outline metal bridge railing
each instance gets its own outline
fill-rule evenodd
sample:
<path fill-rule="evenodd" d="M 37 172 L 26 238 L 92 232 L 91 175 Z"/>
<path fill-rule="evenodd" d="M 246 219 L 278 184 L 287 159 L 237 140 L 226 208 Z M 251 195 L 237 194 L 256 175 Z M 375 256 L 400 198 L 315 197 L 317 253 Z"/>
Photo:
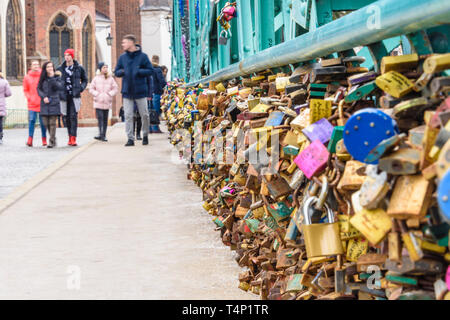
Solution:
<path fill-rule="evenodd" d="M 28 127 L 28 110 L 26 109 L 8 109 L 6 118 L 4 120 L 4 129 L 20 128 L 24 128 Z M 39 123 L 39 118 L 36 123 L 37 126 Z"/>

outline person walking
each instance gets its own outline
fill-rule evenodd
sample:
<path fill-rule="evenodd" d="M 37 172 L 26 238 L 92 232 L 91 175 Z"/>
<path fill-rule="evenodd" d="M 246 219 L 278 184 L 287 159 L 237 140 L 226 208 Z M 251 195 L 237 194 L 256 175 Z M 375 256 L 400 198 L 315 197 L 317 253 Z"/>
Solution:
<path fill-rule="evenodd" d="M 154 70 L 147 55 L 143 53 L 140 45 L 136 44 L 136 37 L 133 35 L 126 35 L 122 41 L 122 47 L 125 52 L 120 56 L 114 73 L 117 77 L 122 78 L 122 90 L 126 127 L 126 132 L 128 140 L 125 146 L 134 146 L 133 118 L 134 114 L 134 102 L 136 102 L 142 122 L 143 128 L 143 145 L 148 145 L 149 121 L 149 116 L 147 104 L 147 98 L 149 95 L 149 77 L 153 74 Z"/>
<path fill-rule="evenodd" d="M 46 132 L 46 128 L 43 124 L 43 120 L 40 114 L 40 102 L 41 100 L 37 92 L 37 88 L 41 74 L 41 70 L 39 61 L 33 59 L 31 66 L 31 68 L 27 75 L 24 77 L 23 84 L 23 88 L 25 96 L 27 100 L 28 108 L 29 130 L 29 136 L 26 145 L 33 148 L 33 140 L 36 122 L 39 117 L 39 123 L 40 123 L 42 143 L 43 146 L 47 146 Z"/>
<path fill-rule="evenodd" d="M 5 118 L 7 114 L 6 109 L 6 98 L 11 96 L 12 95 L 11 90 L 9 83 L 6 79 L 3 78 L 3 74 L 1 72 L 0 75 L 0 145 L 4 144 L 3 143 L 3 123 Z"/>
<path fill-rule="evenodd" d="M 113 98 L 118 92 L 118 86 L 116 82 L 112 76 L 109 72 L 108 65 L 102 62 L 98 63 L 98 69 L 99 73 L 92 81 L 90 85 L 89 92 L 93 95 L 94 99 L 94 106 L 96 113 L 98 121 L 99 131 L 99 135 L 93 138 L 102 141 L 107 142 L 106 134 L 108 123 L 109 111 L 112 107 Z"/>
<path fill-rule="evenodd" d="M 153 104 L 153 110 L 155 110 L 159 118 L 161 114 L 161 97 L 164 91 L 164 89 L 167 83 L 165 79 L 161 68 L 159 65 L 159 56 L 155 55 L 152 58 L 152 65 L 154 69 L 153 82 L 152 84 L 153 94 L 152 100 Z M 152 125 L 150 133 L 162 133 L 158 125 Z"/>
<path fill-rule="evenodd" d="M 56 146 L 56 131 L 57 119 L 61 112 L 61 96 L 64 96 L 64 86 L 63 81 L 59 75 L 59 73 L 56 73 L 54 65 L 50 60 L 44 63 L 37 88 L 38 94 L 41 99 L 40 108 L 40 113 L 42 117 L 45 128 L 49 131 L 50 137 L 47 148 L 52 148 Z"/>
<path fill-rule="evenodd" d="M 86 89 L 88 81 L 85 70 L 78 62 L 77 60 L 74 60 L 75 54 L 74 49 L 67 49 L 64 54 L 65 61 L 57 70 L 61 72 L 63 81 L 65 86 L 64 95 L 62 98 L 61 111 L 65 119 L 65 121 L 68 131 L 69 139 L 68 146 L 77 146 L 76 137 L 77 139 L 78 116 L 81 106 L 81 93 Z"/>

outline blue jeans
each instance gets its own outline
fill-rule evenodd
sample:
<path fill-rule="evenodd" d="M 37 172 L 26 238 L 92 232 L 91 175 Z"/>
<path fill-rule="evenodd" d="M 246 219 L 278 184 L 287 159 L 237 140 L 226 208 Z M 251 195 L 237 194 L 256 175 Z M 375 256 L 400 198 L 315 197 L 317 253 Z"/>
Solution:
<path fill-rule="evenodd" d="M 31 111 L 29 111 L 29 137 L 33 137 L 34 135 L 35 127 L 38 116 L 41 130 L 42 138 L 46 138 L 46 129 L 43 123 L 42 117 L 39 112 Z"/>
<path fill-rule="evenodd" d="M 153 109 L 156 110 L 156 111 L 159 117 L 161 114 L 161 107 L 160 103 L 161 99 L 161 95 L 157 94 L 155 94 L 154 93 L 152 102 L 153 104 Z M 156 131 L 160 130 L 159 127 L 159 125 L 152 125 L 151 128 L 152 131 Z"/>

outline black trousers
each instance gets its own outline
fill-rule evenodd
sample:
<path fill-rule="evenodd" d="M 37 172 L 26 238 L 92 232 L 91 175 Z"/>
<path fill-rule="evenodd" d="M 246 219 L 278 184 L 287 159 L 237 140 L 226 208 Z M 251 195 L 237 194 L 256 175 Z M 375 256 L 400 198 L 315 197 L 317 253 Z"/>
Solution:
<path fill-rule="evenodd" d="M 4 119 L 3 118 L 5 117 L 1 116 L 0 117 L 0 139 L 4 138 L 3 137 L 3 121 Z"/>
<path fill-rule="evenodd" d="M 77 135 L 78 119 L 78 114 L 76 111 L 72 96 L 67 98 L 67 115 L 65 116 L 64 117 L 63 121 L 67 127 L 69 136 L 73 136 L 76 137 Z"/>
<path fill-rule="evenodd" d="M 99 133 L 100 137 L 106 137 L 106 134 L 108 123 L 109 110 L 107 108 L 106 110 L 100 109 L 96 109 L 96 114 L 98 121 Z"/>
<path fill-rule="evenodd" d="M 135 132 L 136 136 L 140 136 L 140 135 L 142 128 L 142 121 L 138 111 L 136 111 L 134 117 L 133 132 Z"/>

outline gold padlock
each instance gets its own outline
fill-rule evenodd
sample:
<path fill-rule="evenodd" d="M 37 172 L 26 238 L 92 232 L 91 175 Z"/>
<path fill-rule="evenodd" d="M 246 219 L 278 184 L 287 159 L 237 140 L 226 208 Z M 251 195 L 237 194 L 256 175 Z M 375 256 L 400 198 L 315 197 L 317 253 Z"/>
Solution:
<path fill-rule="evenodd" d="M 343 254 L 344 251 L 340 237 L 339 223 L 334 221 L 334 213 L 325 202 L 324 205 L 327 212 L 329 223 L 315 224 L 311 224 L 311 218 L 309 214 L 309 208 L 320 200 L 316 197 L 309 197 L 305 202 L 303 206 L 304 223 L 302 229 L 307 255 L 308 258 Z"/>

